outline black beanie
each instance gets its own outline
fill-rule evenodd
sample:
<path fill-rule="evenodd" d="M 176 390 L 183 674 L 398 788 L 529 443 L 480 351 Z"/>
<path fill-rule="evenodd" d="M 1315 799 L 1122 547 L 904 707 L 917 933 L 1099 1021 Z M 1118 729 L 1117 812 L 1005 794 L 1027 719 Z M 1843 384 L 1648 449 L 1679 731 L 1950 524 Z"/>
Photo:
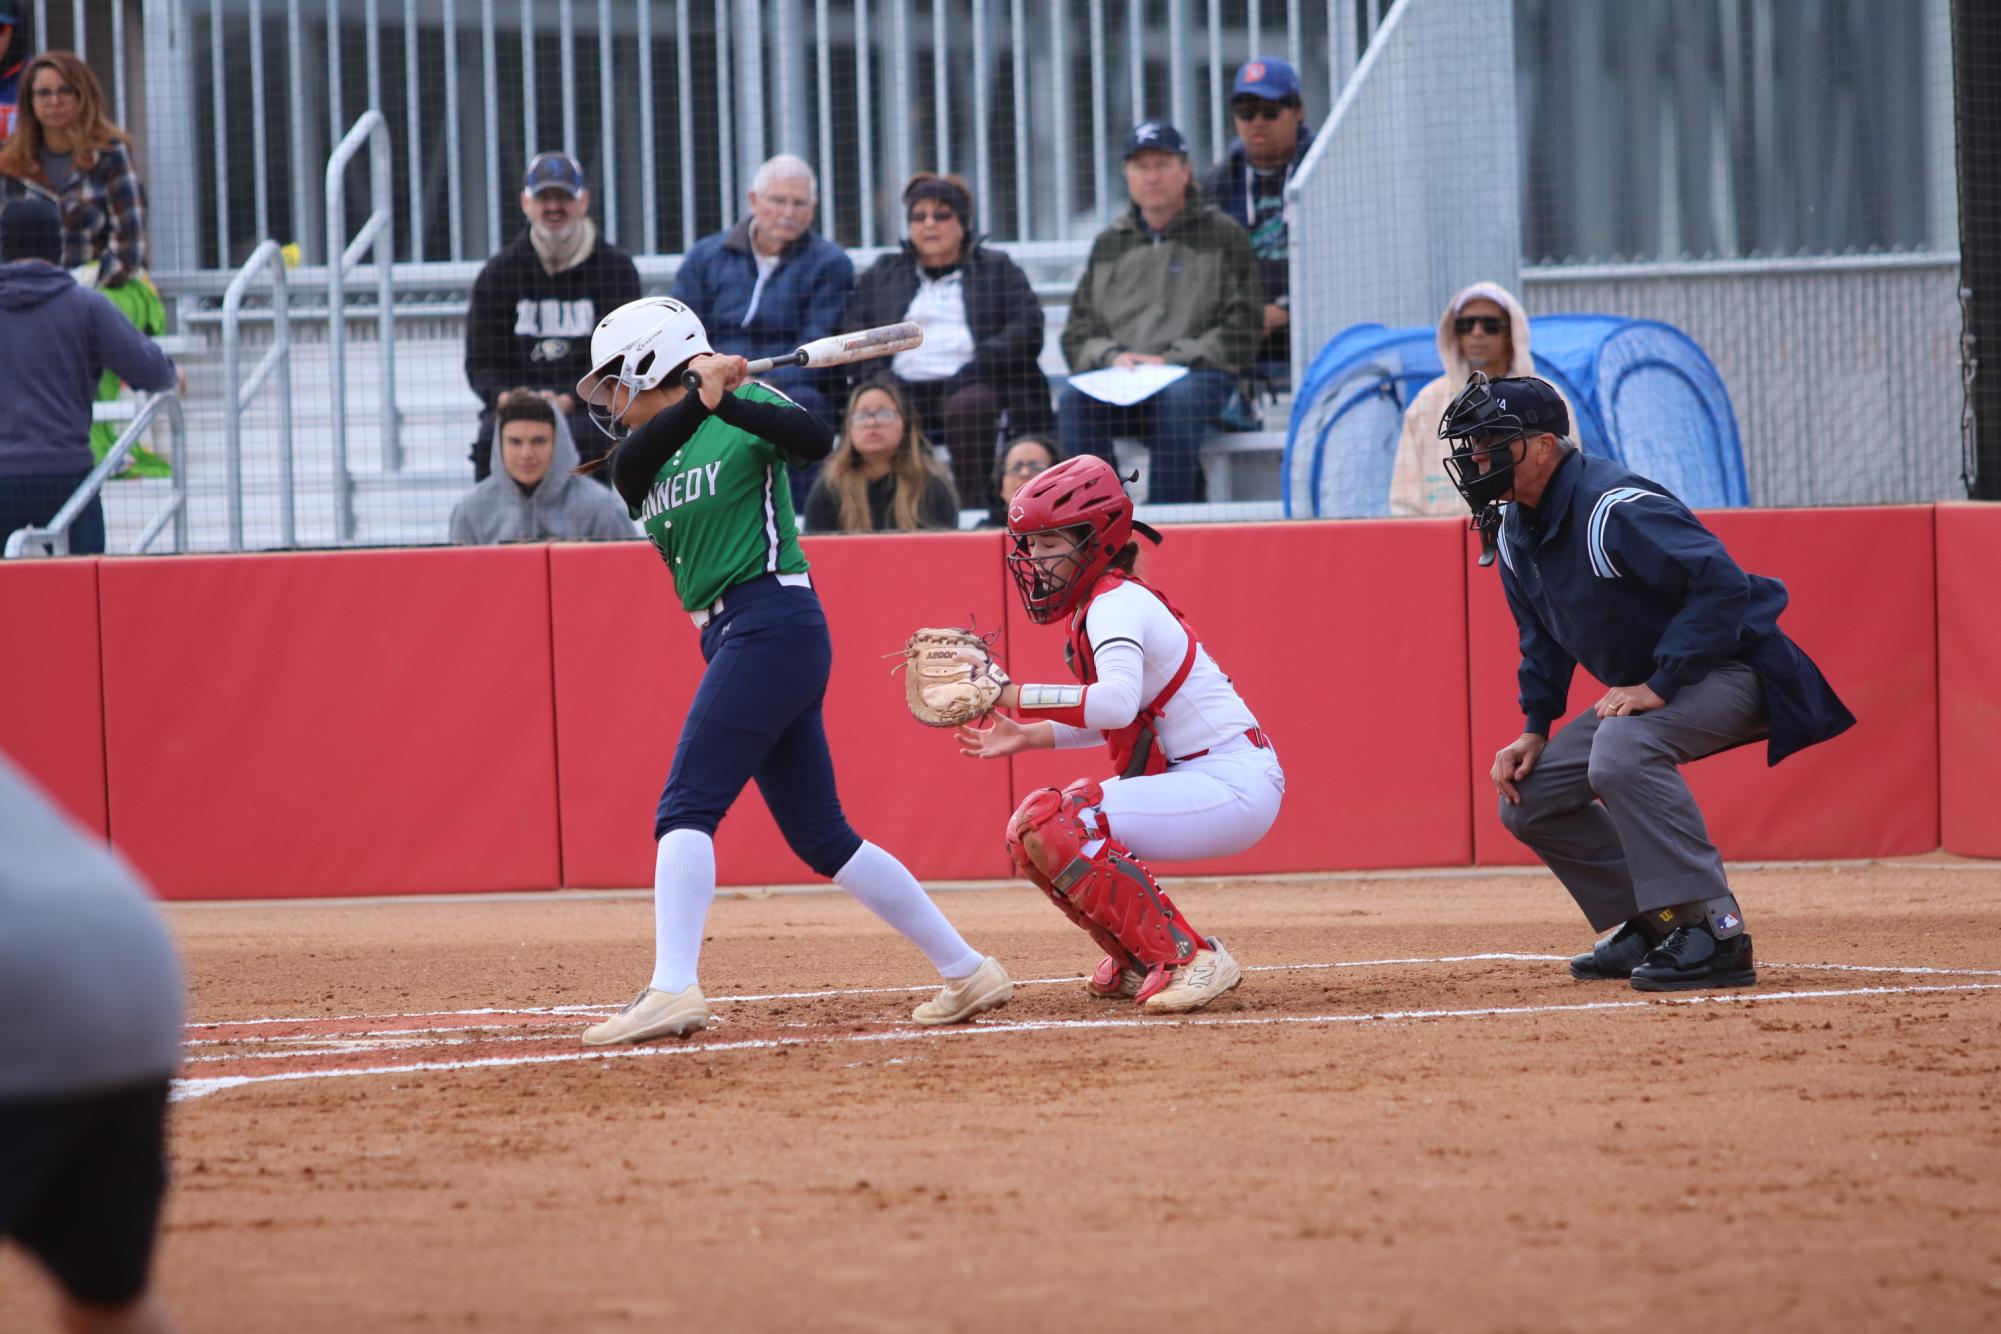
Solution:
<path fill-rule="evenodd" d="M 63 239 L 60 215 L 54 205 L 39 199 L 21 199 L 0 211 L 0 263 L 29 259 L 40 259 L 59 264 L 63 254 Z"/>

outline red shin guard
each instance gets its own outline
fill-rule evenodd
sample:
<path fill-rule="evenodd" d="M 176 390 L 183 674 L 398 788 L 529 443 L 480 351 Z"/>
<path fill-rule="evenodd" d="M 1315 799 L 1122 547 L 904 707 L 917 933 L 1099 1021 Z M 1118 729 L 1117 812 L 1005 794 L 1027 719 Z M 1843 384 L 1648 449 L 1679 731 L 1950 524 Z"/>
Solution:
<path fill-rule="evenodd" d="M 1103 945 L 1108 935 L 1117 948 L 1107 945 L 1107 954 L 1127 956 L 1150 975 L 1143 996 L 1166 984 L 1165 970 L 1188 962 L 1206 942 L 1203 936 L 1182 916 L 1142 864 L 1097 821 L 1088 823 L 1083 813 L 1104 800 L 1100 783 L 1082 778 L 1060 792 L 1050 787 L 1030 794 L 1010 820 L 1009 846 L 1018 864 L 1041 874 L 1032 877 Z M 1082 847 L 1097 838 L 1104 842 L 1088 857 Z"/>

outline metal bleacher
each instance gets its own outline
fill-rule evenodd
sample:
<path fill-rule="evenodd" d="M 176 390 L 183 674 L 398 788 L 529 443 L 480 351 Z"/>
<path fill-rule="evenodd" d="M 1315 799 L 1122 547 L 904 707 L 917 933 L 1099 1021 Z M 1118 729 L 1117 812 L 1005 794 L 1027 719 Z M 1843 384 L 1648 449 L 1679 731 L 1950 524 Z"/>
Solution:
<path fill-rule="evenodd" d="M 469 293 L 481 265 L 468 262 L 393 265 L 395 418 L 402 457 L 398 467 L 385 467 L 373 270 L 362 264 L 348 276 L 345 311 L 346 455 L 353 483 L 354 545 L 430 544 L 443 541 L 451 508 L 472 483 L 468 453 L 480 405 L 463 377 L 463 327 Z M 225 271 L 156 274 L 175 331 L 160 340 L 187 375 L 184 409 L 188 458 L 180 461 L 188 488 L 189 544 L 193 550 L 230 550 L 222 298 L 233 276 Z M 332 404 L 334 391 L 325 268 L 303 267 L 288 271 L 293 484 L 296 546 L 338 545 Z M 1286 402 L 1282 401 L 1264 407 L 1265 431 L 1215 434 L 1203 451 L 1209 504 L 1150 508 L 1157 521 L 1277 516 Z M 245 547 L 277 547 L 282 445 L 273 388 L 269 388 L 242 413 L 241 484 Z M 1059 342 L 1070 296 L 1088 254 L 1088 241 L 1000 245 L 1027 271 L 1048 315 L 1041 365 L 1058 388 L 1068 376 Z M 112 547 L 120 550 L 159 508 L 171 485 L 164 478 L 115 481 L 103 491 Z M 240 340 L 246 362 L 262 356 L 272 341 L 272 309 L 254 298 L 241 309 Z M 647 256 L 636 259 L 645 291 L 670 289 L 679 256 Z M 1120 458 L 1142 472 L 1135 496 L 1144 503 L 1144 449 L 1121 441 Z M 131 405 L 106 405 L 102 418 L 130 417 Z M 854 250 L 858 272 L 883 251 Z"/>

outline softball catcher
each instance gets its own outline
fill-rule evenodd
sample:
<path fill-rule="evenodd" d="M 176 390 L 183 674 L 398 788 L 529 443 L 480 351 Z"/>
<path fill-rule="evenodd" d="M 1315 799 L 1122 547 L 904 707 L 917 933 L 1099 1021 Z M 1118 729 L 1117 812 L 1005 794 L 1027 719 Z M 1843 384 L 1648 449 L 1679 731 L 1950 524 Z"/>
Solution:
<path fill-rule="evenodd" d="M 1171 602 L 1135 574 L 1137 531 L 1157 543 L 1159 535 L 1134 521 L 1132 504 L 1110 464 L 1086 455 L 1051 467 L 1021 489 L 1009 509 L 1007 566 L 1031 621 L 1067 625 L 1066 654 L 1079 684 L 1014 684 L 989 655 L 985 641 L 964 631 L 921 630 L 907 644 L 907 696 L 914 716 L 935 726 L 954 725 L 963 755 L 990 760 L 1030 749 L 1108 746 L 1114 775 L 1032 792 L 1008 820 L 1006 843 L 1015 866 L 1106 951 L 1086 986 L 1098 998 L 1133 998 L 1148 1014 L 1198 1010 L 1239 985 L 1242 970 L 1221 941 L 1197 928 L 1159 886 L 1145 862 L 1226 856 L 1250 847 L 1268 831 L 1278 814 L 1285 781 L 1275 751 L 1248 707 Z M 992 711 L 1014 709 L 1020 721 Z"/>

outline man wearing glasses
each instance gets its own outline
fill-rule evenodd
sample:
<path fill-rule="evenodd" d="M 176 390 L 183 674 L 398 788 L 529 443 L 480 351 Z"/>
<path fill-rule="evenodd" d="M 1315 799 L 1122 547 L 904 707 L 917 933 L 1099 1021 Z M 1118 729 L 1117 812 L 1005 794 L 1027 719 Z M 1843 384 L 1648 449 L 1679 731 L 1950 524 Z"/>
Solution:
<path fill-rule="evenodd" d="M 1232 90 L 1231 113 L 1237 136 L 1224 160 L 1213 166 L 1202 184 L 1205 192 L 1221 211 L 1247 229 L 1259 266 L 1265 297 L 1263 316 L 1264 337 L 1253 364 L 1263 377 L 1277 383 L 1289 382 L 1288 233 L 1283 209 L 1285 185 L 1310 146 L 1313 132 L 1305 125 L 1299 75 L 1287 61 L 1260 56 L 1239 68 Z"/>

